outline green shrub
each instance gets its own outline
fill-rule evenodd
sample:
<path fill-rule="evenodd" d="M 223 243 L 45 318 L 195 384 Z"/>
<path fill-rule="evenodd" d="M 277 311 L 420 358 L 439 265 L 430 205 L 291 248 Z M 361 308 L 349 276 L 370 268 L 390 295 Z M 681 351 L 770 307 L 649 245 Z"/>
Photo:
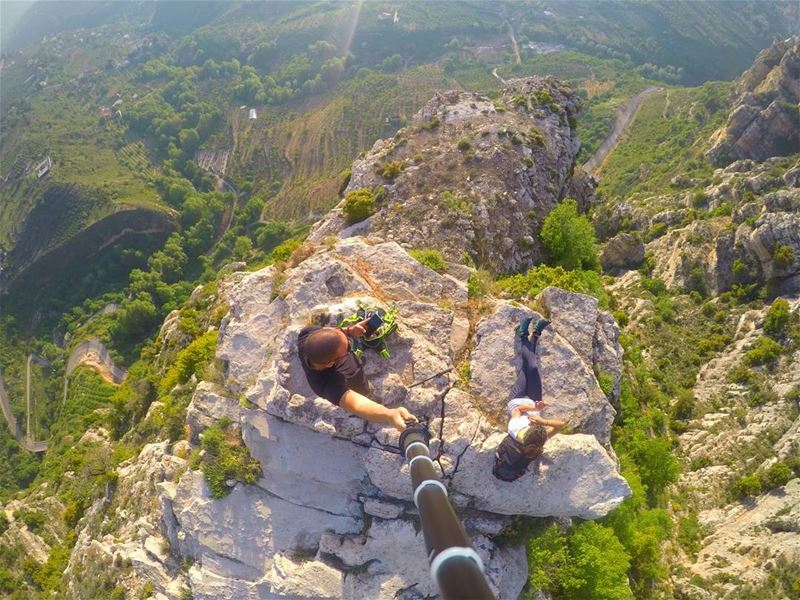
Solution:
<path fill-rule="evenodd" d="M 678 522 L 678 540 L 681 545 L 688 555 L 694 559 L 697 555 L 701 548 L 702 530 L 698 520 L 697 511 L 691 511 L 688 516 L 680 518 Z"/>
<path fill-rule="evenodd" d="M 30 531 L 38 534 L 42 532 L 46 520 L 45 516 L 41 511 L 33 510 L 24 510 L 20 511 L 15 511 L 14 516 L 22 520 L 22 521 Z"/>
<path fill-rule="evenodd" d="M 657 278 L 643 277 L 641 281 L 644 289 L 649 292 L 655 296 L 661 296 L 667 293 L 667 288 L 664 282 Z"/>
<path fill-rule="evenodd" d="M 9 572 L 4 569 L 0 568 L 0 592 L 9 595 L 21 586 L 19 579 Z"/>
<path fill-rule="evenodd" d="M 760 479 L 756 474 L 752 474 L 743 477 L 734 483 L 733 490 L 737 498 L 743 499 L 750 496 L 754 497 L 760 494 L 762 489 Z"/>
<path fill-rule="evenodd" d="M 140 594 L 140 599 L 145 600 L 153 595 L 154 591 L 154 586 L 152 582 L 148 582 L 144 584 L 144 585 Z"/>
<path fill-rule="evenodd" d="M 462 138 L 458 141 L 457 145 L 457 149 L 462 152 L 469 150 L 471 146 L 470 141 L 466 138 Z"/>
<path fill-rule="evenodd" d="M 567 598 L 578 599 L 592 598 L 599 600 L 615 600 L 632 597 L 628 582 L 627 574 L 630 562 L 630 557 L 611 529 L 590 521 L 579 524 L 568 541 L 570 559 L 562 570 L 560 577 L 560 582 Z"/>
<path fill-rule="evenodd" d="M 176 385 L 186 383 L 193 374 L 197 374 L 213 360 L 219 331 L 212 330 L 191 342 L 188 346 L 179 352 L 173 364 L 167 371 L 159 384 L 159 394 L 163 396 L 169 393 Z"/>
<path fill-rule="evenodd" d="M 601 389 L 606 396 L 611 399 L 613 392 L 615 380 L 613 375 L 608 373 L 600 373 L 598 377 L 598 383 Z"/>
<path fill-rule="evenodd" d="M 599 266 L 594 228 L 590 220 L 585 216 L 578 213 L 577 202 L 572 199 L 566 199 L 550 212 L 545 219 L 541 231 L 541 238 L 548 252 L 557 265 L 562 266 L 567 269 L 586 269 L 595 270 Z"/>
<path fill-rule="evenodd" d="M 788 267 L 794 262 L 795 258 L 794 252 L 790 246 L 782 244 L 777 244 L 773 252 L 773 259 L 775 266 L 779 269 L 783 269 Z"/>
<path fill-rule="evenodd" d="M 621 310 L 617 310 L 613 312 L 613 316 L 620 328 L 624 328 L 628 324 L 629 320 L 628 314 Z"/>
<path fill-rule="evenodd" d="M 458 195 L 451 191 L 444 191 L 439 194 L 439 199 L 445 209 L 464 215 L 468 215 L 472 213 L 473 207 L 473 203 L 468 199 Z"/>
<path fill-rule="evenodd" d="M 32 579 L 40 589 L 54 593 L 61 591 L 63 587 L 62 583 L 64 571 L 68 565 L 72 548 L 77 538 L 77 534 L 73 531 L 68 534 L 63 544 L 59 545 L 53 546 L 44 565 L 34 573 Z"/>
<path fill-rule="evenodd" d="M 528 547 L 529 580 L 531 587 L 535 590 L 542 590 L 551 591 L 556 587 L 558 574 L 564 569 L 569 560 L 566 534 L 557 524 L 549 526 L 543 534 L 531 540 Z"/>
<path fill-rule="evenodd" d="M 351 224 L 361 221 L 375 213 L 375 196 L 372 190 L 365 188 L 361 188 L 347 193 L 342 209 L 347 220 Z"/>
<path fill-rule="evenodd" d="M 794 475 L 792 469 L 785 463 L 781 462 L 777 462 L 767 469 L 767 471 L 760 476 L 762 487 L 765 491 L 784 486 Z"/>
<path fill-rule="evenodd" d="M 530 542 L 528 550 L 528 560 L 530 567 L 529 581 L 533 590 L 543 590 L 555 597 L 575 600 L 587 598 L 613 600 L 632 597 L 627 578 L 627 574 L 630 558 L 612 530 L 592 521 L 577 525 L 569 537 L 556 525 L 552 525 L 541 535 Z"/>
<path fill-rule="evenodd" d="M 434 249 L 417 249 L 409 251 L 409 253 L 415 260 L 433 270 L 440 273 L 444 272 L 447 267 L 445 259 L 439 251 Z"/>
<path fill-rule="evenodd" d="M 468 281 L 468 297 L 472 299 L 477 299 L 486 296 L 491 292 L 494 285 L 490 272 L 480 269 L 470 274 Z"/>
<path fill-rule="evenodd" d="M 679 393 L 672 412 L 673 418 L 683 421 L 686 421 L 694 418 L 696 407 L 696 400 L 692 392 L 689 390 L 682 389 Z"/>
<path fill-rule="evenodd" d="M 654 300 L 655 316 L 655 320 L 659 323 L 663 321 L 666 322 L 672 322 L 674 319 L 674 303 L 669 296 L 659 296 Z"/>
<path fill-rule="evenodd" d="M 747 267 L 744 261 L 740 259 L 734 259 L 732 266 L 732 271 L 735 277 L 740 277 L 747 273 Z"/>
<path fill-rule="evenodd" d="M 693 208 L 701 208 L 707 204 L 708 198 L 706 194 L 702 191 L 696 191 L 692 196 L 691 201 Z"/>
<path fill-rule="evenodd" d="M 201 467 L 210 488 L 213 497 L 218 499 L 224 497 L 231 491 L 226 482 L 230 480 L 235 480 L 250 484 L 256 483 L 261 474 L 261 470 L 259 462 L 251 457 L 247 448 L 244 444 L 237 428 L 228 419 L 224 419 L 203 431 L 202 446 L 205 452 L 201 462 Z"/>
<path fill-rule="evenodd" d="M 733 209 L 732 205 L 728 202 L 723 202 L 715 208 L 709 212 L 709 217 L 730 216 L 732 213 Z"/>
<path fill-rule="evenodd" d="M 660 237 L 666 233 L 668 228 L 665 222 L 657 222 L 652 225 L 647 229 L 643 235 L 643 241 L 646 243 L 654 240 Z"/>
<path fill-rule="evenodd" d="M 780 356 L 782 349 L 781 344 L 766 336 L 760 336 L 751 349 L 746 352 L 743 358 L 743 363 L 749 366 L 760 365 L 774 362 Z"/>
<path fill-rule="evenodd" d="M 393 179 L 397 177 L 402 171 L 404 167 L 403 161 L 393 161 L 384 165 L 382 172 L 382 176 L 387 179 Z"/>
<path fill-rule="evenodd" d="M 532 143 L 538 146 L 544 146 L 545 142 L 544 138 L 540 132 L 535 128 L 531 128 L 528 133 Z"/>
<path fill-rule="evenodd" d="M 784 333 L 791 316 L 790 307 L 788 301 L 782 298 L 778 298 L 773 302 L 768 311 L 763 326 L 765 333 L 773 337 L 779 336 Z"/>

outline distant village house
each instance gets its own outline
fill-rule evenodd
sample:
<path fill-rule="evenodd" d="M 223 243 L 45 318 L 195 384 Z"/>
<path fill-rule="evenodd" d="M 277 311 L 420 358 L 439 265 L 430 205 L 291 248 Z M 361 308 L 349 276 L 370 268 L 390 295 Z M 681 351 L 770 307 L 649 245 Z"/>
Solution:
<path fill-rule="evenodd" d="M 40 179 L 50 171 L 53 165 L 52 158 L 48 155 L 36 168 L 37 176 Z"/>

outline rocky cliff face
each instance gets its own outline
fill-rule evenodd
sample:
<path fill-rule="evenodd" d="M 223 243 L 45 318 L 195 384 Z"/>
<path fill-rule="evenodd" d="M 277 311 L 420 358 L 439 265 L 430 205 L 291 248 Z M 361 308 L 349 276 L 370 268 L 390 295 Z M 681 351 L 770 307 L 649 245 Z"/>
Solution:
<path fill-rule="evenodd" d="M 317 248 L 300 264 L 281 273 L 274 268 L 231 275 L 218 286 L 231 305 L 220 331 L 217 355 L 226 365 L 225 385 L 200 382 L 187 413 L 191 444 L 196 444 L 204 429 L 226 416 L 240 427 L 245 445 L 261 465 L 262 476 L 254 486 L 236 483 L 227 498 L 214 500 L 201 472 L 192 470 L 185 459 L 190 444 L 151 444 L 120 470 L 118 492 L 94 513 L 116 515 L 116 522 L 89 516 L 82 530 L 69 568 L 74 594 L 83 572 L 121 561 L 130 567 L 126 588 L 152 581 L 157 597 L 176 598 L 187 587 L 195 598 L 425 598 L 437 595 L 430 578 L 407 470 L 397 450 L 397 431 L 368 424 L 316 397 L 307 385 L 296 354 L 296 333 L 308 323 L 333 324 L 354 310 L 357 301 L 400 308 L 400 328 L 390 343 L 391 359 L 364 355 L 374 398 L 389 406 L 404 405 L 428 422 L 435 439 L 431 446 L 453 500 L 487 567 L 490 582 L 499 598 L 516 598 L 528 577 L 524 548 L 500 544 L 496 539 L 512 515 L 600 517 L 630 494 L 607 444 L 614 410 L 600 389 L 595 373 L 605 373 L 618 380 L 622 370 L 616 323 L 592 298 L 549 288 L 537 300 L 553 323 L 541 338 L 544 394 L 552 399 L 545 416 L 566 418 L 576 433 L 556 436 L 546 444 L 543 464 L 515 483 L 502 483 L 490 474 L 495 449 L 504 434 L 504 408 L 515 367 L 515 323 L 535 312 L 507 302 L 487 300 L 480 315 L 470 309 L 464 280 L 437 273 L 413 260 L 397 243 L 355 237 Z"/>
<path fill-rule="evenodd" d="M 575 125 L 580 106 L 577 96 L 566 85 L 551 78 L 532 78 L 509 81 L 498 101 L 478 94 L 454 91 L 437 95 L 414 116 L 414 124 L 399 131 L 393 139 L 378 141 L 367 155 L 354 163 L 347 192 L 381 186 L 387 191 L 377 205 L 375 214 L 361 222 L 349 226 L 340 205 L 319 222 L 309 237 L 318 242 L 328 235 L 350 236 L 372 234 L 410 248 L 439 248 L 453 261 L 463 262 L 466 255 L 477 264 L 498 273 L 521 270 L 545 259 L 538 232 L 545 215 L 564 197 L 575 197 L 584 208 L 593 201 L 595 181 L 574 164 L 580 147 Z M 387 166 L 395 167 L 394 176 Z"/>
<path fill-rule="evenodd" d="M 742 502 L 731 502 L 725 491 L 743 471 L 765 470 L 779 461 L 789 461 L 798 456 L 800 446 L 797 392 L 800 388 L 800 352 L 782 357 L 768 373 L 766 401 L 754 403 L 747 385 L 731 378 L 732 371 L 742 363 L 743 356 L 764 332 L 763 325 L 766 309 L 746 311 L 740 318 L 733 343 L 723 352 L 701 368 L 694 391 L 697 401 L 710 405 L 713 409 L 690 422 L 687 431 L 679 436 L 680 450 L 691 466 L 682 474 L 676 487 L 680 494 L 698 507 L 702 538 L 696 559 L 684 561 L 689 568 L 688 577 L 695 574 L 713 582 L 725 576 L 734 581 L 723 587 L 724 598 L 738 598 L 742 583 L 757 583 L 766 580 L 778 561 L 787 560 L 795 564 L 800 550 L 800 479 L 794 478 L 781 487 Z M 709 599 L 720 596 L 694 586 L 682 579 L 678 586 L 688 598 Z M 795 298 L 789 301 L 790 311 L 800 312 L 800 299 Z"/>
<path fill-rule="evenodd" d="M 800 171 L 800 163 L 791 164 L 784 158 L 773 158 L 760 163 L 748 159 L 737 161 L 713 172 L 713 181 L 699 193 L 684 193 L 668 199 L 660 198 L 658 202 L 672 207 L 650 216 L 645 208 L 635 208 L 623 203 L 606 212 L 600 234 L 611 238 L 604 244 L 601 261 L 606 272 L 616 273 L 639 266 L 647 253 L 652 255 L 653 273 L 671 288 L 702 291 L 711 294 L 728 291 L 736 284 L 741 285 L 769 283 L 776 292 L 790 294 L 800 290 L 800 190 L 796 173 Z M 656 237 L 644 244 L 641 238 L 649 235 Z M 630 230 L 617 234 L 623 227 Z"/>
<path fill-rule="evenodd" d="M 751 68 L 742 75 L 734 90 L 735 97 L 732 111 L 726 125 L 715 133 L 711 148 L 707 154 L 710 161 L 719 166 L 725 166 L 738 159 L 750 158 L 762 161 L 770 157 L 789 154 L 800 150 L 800 37 L 793 37 L 788 39 L 774 42 L 773 46 L 761 52 Z"/>

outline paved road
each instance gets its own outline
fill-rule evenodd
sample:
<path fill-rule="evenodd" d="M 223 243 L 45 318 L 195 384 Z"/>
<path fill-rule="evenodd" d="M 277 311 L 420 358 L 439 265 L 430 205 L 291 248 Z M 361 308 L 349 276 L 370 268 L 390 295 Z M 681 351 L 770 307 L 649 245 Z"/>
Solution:
<path fill-rule="evenodd" d="M 64 393 L 65 399 L 68 388 L 68 378 L 80 364 L 86 364 L 94 368 L 107 380 L 118 385 L 126 378 L 127 372 L 115 364 L 104 345 L 98 339 L 91 339 L 77 347 L 69 357 L 66 372 L 64 384 Z M 12 434 L 19 444 L 28 451 L 37 453 L 47 451 L 48 441 L 32 441 L 31 436 L 31 418 L 32 410 L 31 387 L 31 364 L 35 362 L 46 367 L 52 366 L 50 362 L 41 357 L 31 354 L 27 360 L 26 385 L 27 425 L 27 436 L 22 430 L 10 406 L 7 392 L 0 374 L 0 406 Z"/>
<path fill-rule="evenodd" d="M 600 168 L 610 152 L 616 145 L 620 137 L 631 123 L 642 103 L 646 98 L 663 89 L 663 88 L 652 86 L 647 88 L 632 98 L 624 108 L 618 112 L 616 121 L 611 132 L 601 144 L 596 152 L 582 167 L 589 172 L 594 172 Z"/>
<path fill-rule="evenodd" d="M 10 429 L 12 434 L 21 446 L 28 451 L 37 453 L 44 452 L 47 448 L 47 442 L 43 441 L 35 442 L 28 439 L 23 433 L 10 407 L 6 390 L 1 375 L 0 377 L 0 404 L 2 411 Z"/>

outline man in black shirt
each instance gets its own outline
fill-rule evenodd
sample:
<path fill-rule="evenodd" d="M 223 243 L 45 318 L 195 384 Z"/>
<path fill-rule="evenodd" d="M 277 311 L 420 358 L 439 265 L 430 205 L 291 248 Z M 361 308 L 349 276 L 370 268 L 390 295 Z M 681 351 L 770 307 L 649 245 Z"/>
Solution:
<path fill-rule="evenodd" d="M 371 422 L 393 426 L 401 431 L 406 428 L 406 420 L 417 421 L 409 411 L 402 407 L 391 409 L 385 407 L 368 398 L 369 388 L 361 362 L 350 349 L 348 337 L 362 337 L 366 330 L 366 321 L 345 328 L 309 326 L 300 331 L 298 338 L 298 352 L 302 367 L 311 388 L 317 395 L 346 410 Z"/>

